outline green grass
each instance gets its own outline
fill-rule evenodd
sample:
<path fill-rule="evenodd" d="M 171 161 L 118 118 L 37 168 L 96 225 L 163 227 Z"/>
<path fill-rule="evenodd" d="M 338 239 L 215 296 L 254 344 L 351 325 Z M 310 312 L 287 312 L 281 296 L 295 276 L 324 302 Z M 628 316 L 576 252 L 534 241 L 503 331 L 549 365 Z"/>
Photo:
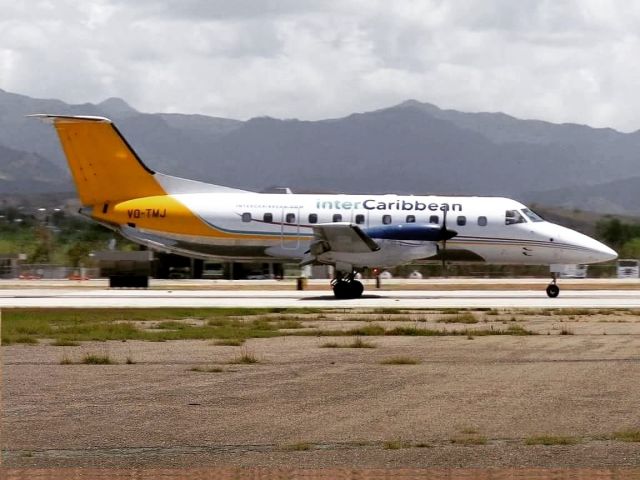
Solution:
<path fill-rule="evenodd" d="M 615 432 L 612 436 L 613 439 L 626 442 L 640 442 L 640 430 L 626 430 L 624 431 Z"/>
<path fill-rule="evenodd" d="M 538 436 L 530 437 L 525 440 L 525 445 L 543 445 L 547 446 L 558 445 L 574 445 L 579 443 L 579 439 L 575 437 L 561 436 L 553 436 L 546 435 L 542 436 Z"/>
<path fill-rule="evenodd" d="M 383 365 L 415 365 L 420 363 L 419 360 L 411 357 L 403 356 L 397 356 L 393 357 L 390 357 L 379 362 Z"/>
<path fill-rule="evenodd" d="M 160 341 L 190 339 L 231 339 L 264 338 L 283 335 L 279 330 L 301 328 L 302 324 L 297 320 L 267 319 L 265 315 L 280 312 L 284 309 L 228 308 L 159 308 L 157 309 L 7 309 L 3 310 L 2 343 L 6 345 L 14 343 L 36 343 L 37 339 L 48 338 L 61 342 L 128 340 Z M 194 319 L 202 320 L 203 325 L 195 325 L 191 324 Z M 257 319 L 245 318 L 259 316 Z M 287 312 L 295 311 L 290 308 Z"/>
<path fill-rule="evenodd" d="M 400 326 L 389 329 L 375 323 L 344 330 L 319 329 L 305 328 L 300 320 L 287 318 L 280 313 L 285 311 L 289 314 L 300 309 L 208 308 L 159 308 L 155 309 L 5 309 L 3 313 L 2 343 L 6 345 L 14 343 L 36 344 L 39 339 L 52 339 L 56 345 L 70 345 L 88 341 L 111 341 L 136 340 L 162 342 L 172 340 L 217 340 L 227 345 L 239 345 L 249 338 L 266 338 L 289 335 L 340 336 L 438 336 L 531 335 L 535 333 L 513 324 L 506 329 L 491 328 L 454 330 L 417 328 L 413 326 Z M 474 314 L 468 312 L 456 313 L 456 323 L 469 323 Z M 317 313 L 314 309 L 304 313 Z"/>

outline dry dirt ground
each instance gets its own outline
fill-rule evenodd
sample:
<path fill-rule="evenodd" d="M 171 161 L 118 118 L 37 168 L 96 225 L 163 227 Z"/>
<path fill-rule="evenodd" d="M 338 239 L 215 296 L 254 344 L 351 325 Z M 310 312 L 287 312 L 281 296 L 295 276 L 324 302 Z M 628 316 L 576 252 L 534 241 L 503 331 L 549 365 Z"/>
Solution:
<path fill-rule="evenodd" d="M 222 467 L 313 468 L 552 467 L 640 467 L 640 443 L 617 440 L 612 435 L 623 430 L 640 430 L 640 311 L 567 312 L 563 315 L 473 312 L 480 322 L 463 328 L 504 328 L 514 323 L 540 334 L 529 336 L 390 336 L 361 338 L 376 348 L 322 348 L 328 342 L 347 344 L 351 337 L 282 337 L 248 340 L 243 347 L 217 346 L 210 341 L 129 342 L 87 342 L 75 347 L 12 345 L 3 347 L 2 396 L 3 460 L 6 467 Z M 363 320 L 363 316 L 303 317 L 305 324 L 323 328 L 347 328 L 374 323 L 384 326 L 411 325 L 421 328 L 462 328 L 459 324 L 441 324 L 442 312 L 424 319 L 419 312 L 400 322 L 390 313 Z M 86 353 L 107 354 L 119 364 L 111 365 L 60 364 L 63 359 L 78 360 Z M 569 445 L 527 445 L 536 436 L 572 437 Z M 229 364 L 244 352 L 260 360 L 254 364 Z M 407 357 L 418 364 L 382 364 L 393 357 Z"/>

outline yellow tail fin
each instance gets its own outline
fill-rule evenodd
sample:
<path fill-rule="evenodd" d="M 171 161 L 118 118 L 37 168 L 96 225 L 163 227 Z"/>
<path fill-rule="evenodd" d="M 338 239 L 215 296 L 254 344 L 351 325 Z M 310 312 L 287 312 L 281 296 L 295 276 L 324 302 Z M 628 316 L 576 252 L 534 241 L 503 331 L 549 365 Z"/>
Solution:
<path fill-rule="evenodd" d="M 98 117 L 79 117 L 48 115 L 32 115 L 52 123 L 55 127 L 72 173 L 82 205 L 96 205 L 149 196 L 165 195 L 165 191 L 154 177 L 154 172 L 146 167 L 115 126 L 109 119 Z"/>

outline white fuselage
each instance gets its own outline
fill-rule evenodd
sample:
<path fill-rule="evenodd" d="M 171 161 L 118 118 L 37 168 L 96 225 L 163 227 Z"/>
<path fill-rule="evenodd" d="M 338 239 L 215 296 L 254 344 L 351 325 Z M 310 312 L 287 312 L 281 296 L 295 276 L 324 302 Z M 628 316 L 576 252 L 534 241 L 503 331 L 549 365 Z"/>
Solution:
<path fill-rule="evenodd" d="M 410 228 L 414 225 L 431 225 L 442 227 L 446 215 L 446 228 L 458 233 L 446 242 L 447 259 L 462 261 L 480 261 L 497 264 L 522 264 L 537 265 L 591 263 L 606 261 L 616 257 L 616 253 L 601 243 L 581 233 L 542 220 L 520 203 L 505 197 L 366 195 L 282 194 L 248 193 L 193 193 L 172 195 L 176 199 L 220 235 L 207 236 L 165 232 L 122 226 L 122 233 L 131 239 L 157 248 L 203 258 L 248 260 L 283 259 L 303 259 L 314 237 L 313 225 L 333 223 L 348 223 L 356 225 L 365 232 L 373 228 Z M 317 259 L 320 263 L 349 263 L 355 266 L 383 266 L 416 261 L 435 261 L 442 246 L 440 241 L 414 239 L 378 239 L 371 237 L 381 246 L 380 251 L 359 255 L 349 254 L 347 261 L 328 252 Z"/>

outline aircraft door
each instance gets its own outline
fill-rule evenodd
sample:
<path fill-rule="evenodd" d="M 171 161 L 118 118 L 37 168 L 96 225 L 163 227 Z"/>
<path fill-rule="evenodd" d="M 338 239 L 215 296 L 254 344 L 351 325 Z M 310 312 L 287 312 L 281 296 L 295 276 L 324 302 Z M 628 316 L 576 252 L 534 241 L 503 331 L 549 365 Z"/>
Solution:
<path fill-rule="evenodd" d="M 300 212 L 300 208 L 284 208 L 281 212 L 281 245 L 283 249 L 295 249 L 299 248 L 300 242 L 300 217 L 299 219 Z"/>

